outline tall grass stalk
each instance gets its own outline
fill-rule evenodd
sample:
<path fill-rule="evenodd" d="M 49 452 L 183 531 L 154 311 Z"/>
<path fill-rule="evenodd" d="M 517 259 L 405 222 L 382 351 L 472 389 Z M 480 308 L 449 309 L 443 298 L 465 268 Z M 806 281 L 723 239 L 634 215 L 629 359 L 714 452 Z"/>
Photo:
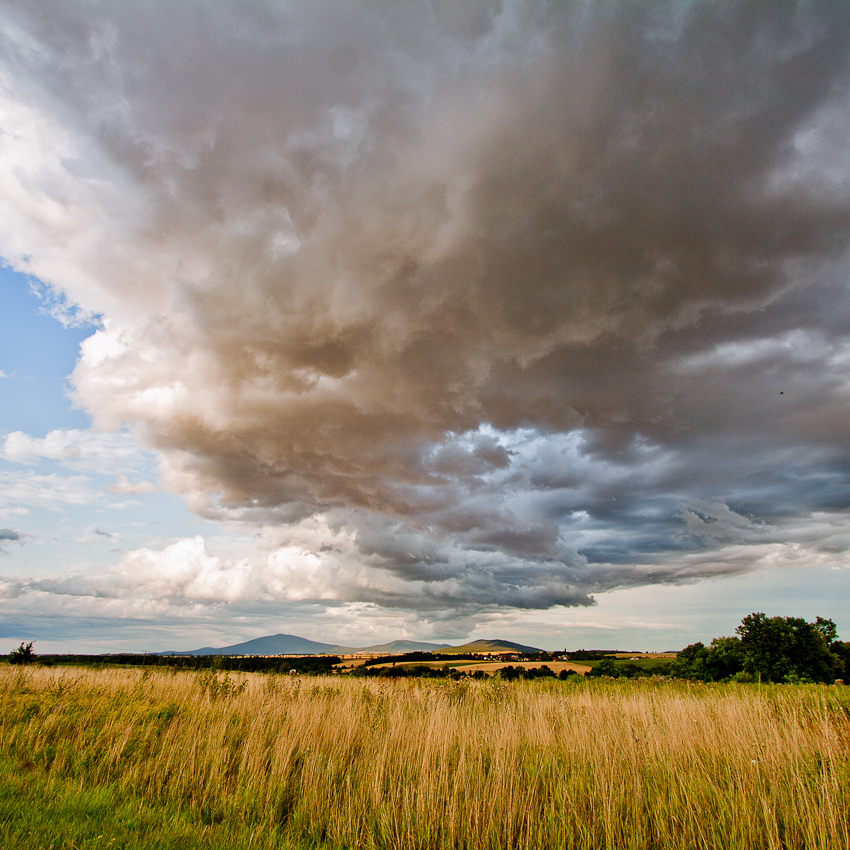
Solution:
<path fill-rule="evenodd" d="M 808 686 L 695 685 L 644 681 L 429 682 L 420 680 L 367 680 L 128 670 L 64 671 L 0 667 L 0 753 L 22 772 L 89 788 L 105 785 L 154 804 L 197 812 L 205 823 L 237 823 L 271 843 L 280 839 L 332 847 L 407 848 L 828 848 L 850 848 L 850 699 L 843 688 Z"/>

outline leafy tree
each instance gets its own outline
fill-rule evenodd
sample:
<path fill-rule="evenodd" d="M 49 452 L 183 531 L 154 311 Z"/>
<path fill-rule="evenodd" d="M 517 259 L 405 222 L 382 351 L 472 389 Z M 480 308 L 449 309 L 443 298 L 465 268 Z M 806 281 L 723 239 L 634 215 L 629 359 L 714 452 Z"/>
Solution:
<path fill-rule="evenodd" d="M 744 659 L 740 640 L 736 637 L 720 637 L 714 639 L 708 647 L 700 642 L 690 645 L 680 652 L 670 671 L 672 675 L 678 678 L 692 679 L 704 681 L 722 681 L 734 677 L 744 669 Z"/>
<path fill-rule="evenodd" d="M 815 621 L 815 627 L 824 637 L 828 645 L 833 644 L 837 639 L 837 628 L 835 623 L 830 619 L 825 619 L 818 616 Z"/>
<path fill-rule="evenodd" d="M 676 660 L 671 669 L 671 674 L 676 678 L 706 680 L 706 659 L 709 652 L 702 642 L 697 642 L 688 646 L 677 654 Z"/>
<path fill-rule="evenodd" d="M 834 666 L 835 677 L 846 682 L 850 675 L 850 642 L 843 642 L 836 640 L 831 643 L 830 650 L 835 659 Z"/>
<path fill-rule="evenodd" d="M 621 667 L 612 659 L 606 658 L 594 665 L 590 671 L 585 675 L 592 676 L 605 676 L 615 678 L 620 678 L 622 674 Z"/>
<path fill-rule="evenodd" d="M 720 637 L 712 640 L 706 655 L 705 662 L 706 678 L 711 681 L 722 681 L 733 677 L 744 670 L 744 654 L 740 639 L 736 637 Z"/>
<path fill-rule="evenodd" d="M 33 642 L 31 641 L 26 644 L 22 642 L 18 648 L 12 651 L 9 655 L 9 664 L 27 664 L 35 660 L 36 656 L 33 650 Z"/>
<path fill-rule="evenodd" d="M 780 617 L 768 617 L 763 613 L 753 613 L 744 618 L 736 630 L 740 637 L 744 668 L 747 673 L 772 682 L 799 681 L 834 682 L 835 656 L 830 650 L 829 636 L 837 635 L 835 623 L 819 618 L 812 624 L 802 618 Z"/>

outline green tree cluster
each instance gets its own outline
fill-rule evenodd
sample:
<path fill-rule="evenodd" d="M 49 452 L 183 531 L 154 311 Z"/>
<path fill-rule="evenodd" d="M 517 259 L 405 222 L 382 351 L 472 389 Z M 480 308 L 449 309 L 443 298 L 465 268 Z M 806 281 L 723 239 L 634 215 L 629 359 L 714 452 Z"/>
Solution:
<path fill-rule="evenodd" d="M 839 642 L 835 622 L 819 617 L 811 623 L 802 618 L 786 617 L 768 617 L 763 613 L 754 613 L 745 617 L 735 631 L 737 636 L 716 638 L 707 646 L 700 642 L 690 645 L 679 653 L 671 671 L 674 677 L 706 681 L 760 681 L 781 683 L 804 682 L 832 683 L 837 679 L 844 679 L 850 668 L 850 644 Z"/>

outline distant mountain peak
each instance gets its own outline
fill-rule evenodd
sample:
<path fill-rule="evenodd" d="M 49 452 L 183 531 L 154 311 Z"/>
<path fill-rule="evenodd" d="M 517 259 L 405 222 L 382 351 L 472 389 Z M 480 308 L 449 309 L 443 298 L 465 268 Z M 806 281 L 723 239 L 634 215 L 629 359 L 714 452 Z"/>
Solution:
<path fill-rule="evenodd" d="M 196 655 L 235 655 L 258 656 L 294 655 L 353 654 L 361 653 L 384 654 L 400 654 L 417 651 L 435 651 L 451 647 L 444 643 L 430 643 L 402 640 L 364 647 L 357 647 L 313 641 L 299 636 L 286 634 L 276 634 L 262 637 L 219 648 L 207 647 L 189 651 L 174 651 L 159 654 L 191 656 Z"/>
<path fill-rule="evenodd" d="M 440 651 L 441 654 L 474 653 L 513 652 L 522 653 L 536 653 L 542 651 L 538 648 L 524 645 L 506 640 L 498 639 L 480 639 L 458 646 L 451 647 Z"/>

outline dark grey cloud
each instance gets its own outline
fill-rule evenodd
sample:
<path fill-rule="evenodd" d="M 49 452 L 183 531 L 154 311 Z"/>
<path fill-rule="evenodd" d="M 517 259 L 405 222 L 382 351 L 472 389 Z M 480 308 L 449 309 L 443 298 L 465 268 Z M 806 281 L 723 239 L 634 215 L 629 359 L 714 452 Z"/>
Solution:
<path fill-rule="evenodd" d="M 18 4 L 1 12 L 3 73 L 15 100 L 63 133 L 63 157 L 23 171 L 32 203 L 18 241 L 0 233 L 0 247 L 33 243 L 31 267 L 108 322 L 85 346 L 75 377 L 78 398 L 103 426 L 133 422 L 166 457 L 164 481 L 203 514 L 286 528 L 320 515 L 355 542 L 339 567 L 344 599 L 435 612 L 589 604 L 592 593 L 648 582 L 689 580 L 753 568 L 770 545 L 791 545 L 789 526 L 815 549 L 822 513 L 843 517 L 849 505 L 847 413 L 850 313 L 848 306 L 850 7 L 838 3 L 434 3 L 182 4 L 163 17 L 159 5 Z M 65 243 L 49 242 L 40 213 L 52 203 L 81 211 Z"/>
<path fill-rule="evenodd" d="M 27 538 L 33 537 L 33 535 L 9 528 L 0 529 L 0 552 L 4 551 L 4 545 L 9 542 L 15 542 L 22 547 L 25 543 Z"/>

